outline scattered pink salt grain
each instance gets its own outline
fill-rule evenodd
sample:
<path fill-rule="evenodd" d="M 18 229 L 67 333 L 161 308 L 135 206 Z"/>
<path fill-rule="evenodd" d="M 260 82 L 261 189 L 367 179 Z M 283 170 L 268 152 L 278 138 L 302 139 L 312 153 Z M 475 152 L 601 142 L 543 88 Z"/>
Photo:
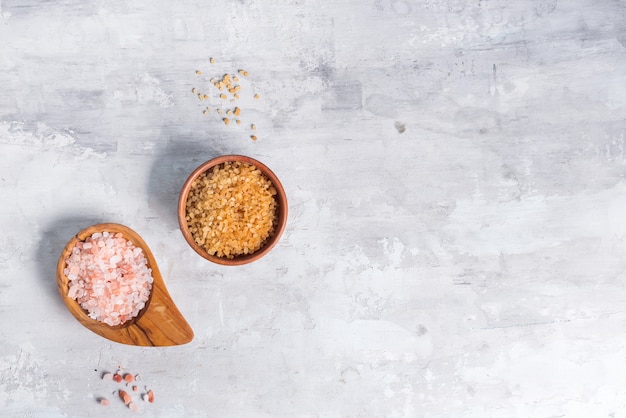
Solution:
<path fill-rule="evenodd" d="M 126 392 L 122 390 L 120 390 L 119 393 L 120 398 L 121 398 L 125 405 L 129 405 L 132 401 L 132 399 L 130 395 Z"/>
<path fill-rule="evenodd" d="M 119 366 L 118 370 L 114 372 L 105 372 L 101 375 L 103 380 L 113 381 L 124 388 L 122 389 L 119 388 L 112 392 L 112 395 L 120 398 L 120 399 L 127 407 L 135 412 L 139 412 L 141 408 L 138 403 L 141 400 L 152 403 L 154 402 L 154 392 L 146 386 L 144 386 L 145 392 L 139 394 L 139 386 L 135 383 L 141 379 L 140 375 L 127 372 Z M 104 398 L 97 398 L 97 401 L 103 405 L 108 405 L 109 403 L 108 399 Z"/>
<path fill-rule="evenodd" d="M 151 269 L 147 267 L 147 261 L 142 250 L 124 238 L 121 233 L 112 234 L 106 231 L 101 233 L 94 233 L 91 237 L 87 237 L 84 242 L 78 242 L 67 259 L 64 272 L 70 282 L 68 296 L 78 301 L 81 306 L 86 310 L 91 318 L 105 323 L 112 326 L 121 324 L 137 316 L 148 300 L 153 280 L 151 273 Z"/>
<path fill-rule="evenodd" d="M 100 398 L 99 401 L 100 405 L 107 406 L 111 403 L 110 402 L 108 399 L 104 398 Z"/>

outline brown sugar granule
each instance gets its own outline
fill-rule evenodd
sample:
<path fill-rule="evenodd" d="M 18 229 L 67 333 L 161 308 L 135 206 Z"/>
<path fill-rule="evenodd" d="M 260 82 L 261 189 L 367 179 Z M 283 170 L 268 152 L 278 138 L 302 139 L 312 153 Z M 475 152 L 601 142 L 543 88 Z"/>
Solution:
<path fill-rule="evenodd" d="M 243 162 L 227 162 L 201 175 L 192 183 L 186 204 L 186 221 L 195 242 L 210 254 L 220 257 L 232 258 L 236 256 L 253 253 L 261 248 L 275 230 L 277 204 L 275 199 L 276 189 L 257 167 Z"/>

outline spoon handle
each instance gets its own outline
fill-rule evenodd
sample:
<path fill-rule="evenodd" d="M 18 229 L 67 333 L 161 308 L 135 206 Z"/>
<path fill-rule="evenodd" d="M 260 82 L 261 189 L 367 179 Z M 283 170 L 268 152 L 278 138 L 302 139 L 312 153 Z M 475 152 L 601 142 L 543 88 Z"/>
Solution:
<path fill-rule="evenodd" d="M 163 286 L 154 286 L 153 293 L 148 309 L 128 328 L 129 333 L 128 337 L 134 341 L 133 345 L 152 346 L 169 346 L 186 344 L 192 340 L 194 335 L 191 328 L 182 315 Z"/>

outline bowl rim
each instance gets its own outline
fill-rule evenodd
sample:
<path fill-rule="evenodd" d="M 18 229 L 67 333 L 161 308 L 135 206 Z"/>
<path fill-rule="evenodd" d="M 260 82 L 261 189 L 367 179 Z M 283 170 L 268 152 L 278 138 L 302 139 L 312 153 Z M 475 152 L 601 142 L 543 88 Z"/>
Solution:
<path fill-rule="evenodd" d="M 229 266 L 243 265 L 250 263 L 259 259 L 266 255 L 279 241 L 286 227 L 288 215 L 288 206 L 286 194 L 281 182 L 273 171 L 263 163 L 251 157 L 238 154 L 228 154 L 216 157 L 206 161 L 198 166 L 187 178 L 182 187 L 179 195 L 177 212 L 180 231 L 188 244 L 196 253 L 205 259 L 217 264 Z M 247 163 L 252 165 L 259 169 L 271 182 L 277 192 L 275 196 L 278 205 L 277 222 L 276 228 L 273 235 L 269 238 L 263 247 L 251 254 L 244 255 L 235 257 L 231 259 L 208 254 L 203 248 L 196 244 L 190 232 L 185 218 L 186 212 L 186 201 L 193 181 L 203 173 L 216 166 L 228 162 L 238 162 L 236 161 Z"/>

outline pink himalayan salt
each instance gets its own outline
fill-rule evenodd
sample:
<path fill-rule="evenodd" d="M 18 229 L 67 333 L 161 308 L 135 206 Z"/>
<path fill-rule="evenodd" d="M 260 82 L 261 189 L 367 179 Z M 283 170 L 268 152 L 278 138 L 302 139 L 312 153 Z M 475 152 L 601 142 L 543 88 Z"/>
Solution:
<path fill-rule="evenodd" d="M 83 242 L 78 242 L 66 260 L 66 267 L 64 271 L 70 282 L 68 296 L 78 301 L 81 306 L 86 310 L 91 318 L 105 323 L 112 326 L 121 324 L 137 316 L 148 300 L 152 286 L 153 278 L 142 250 L 124 238 L 121 233 L 111 234 L 107 232 L 95 233 Z"/>

